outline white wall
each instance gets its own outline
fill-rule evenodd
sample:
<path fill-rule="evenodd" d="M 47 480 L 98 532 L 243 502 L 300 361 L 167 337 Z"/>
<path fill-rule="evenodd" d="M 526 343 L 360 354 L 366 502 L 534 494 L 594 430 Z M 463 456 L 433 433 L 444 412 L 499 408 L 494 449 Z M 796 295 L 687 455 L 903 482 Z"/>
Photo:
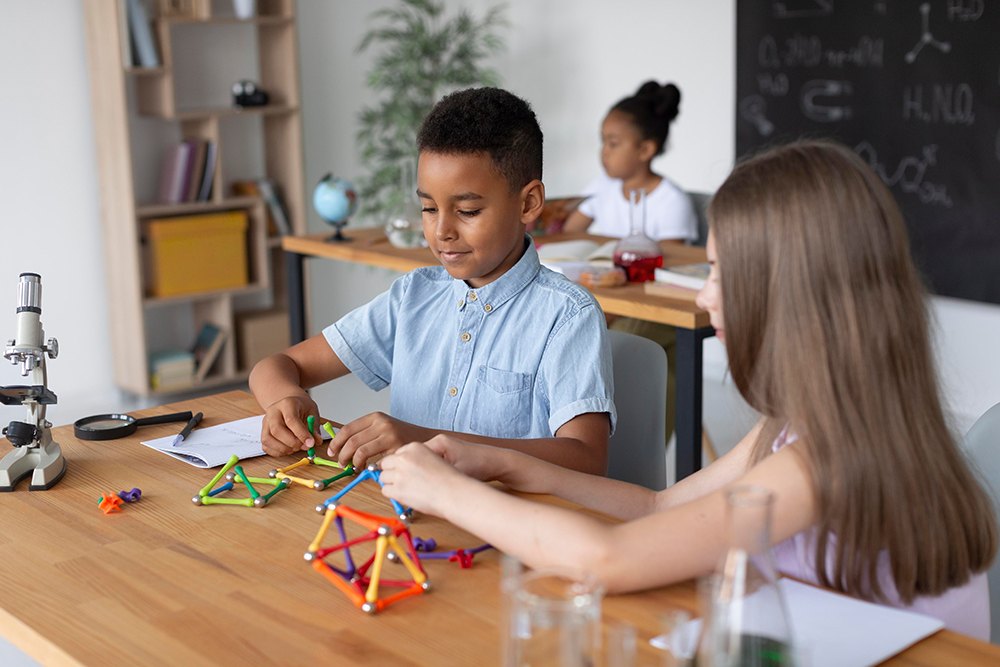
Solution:
<path fill-rule="evenodd" d="M 131 407 L 113 388 L 103 259 L 81 5 L 78 0 L 41 0 L 0 5 L 0 79 L 6 92 L 0 113 L 5 140 L 0 166 L 4 200 L 2 225 L 4 254 L 0 264 L 0 340 L 13 337 L 16 275 L 26 269 L 43 274 L 43 319 L 47 335 L 60 339 L 62 355 L 50 363 L 50 384 L 61 400 L 49 413 L 60 424 L 92 411 Z M 722 181 L 734 158 L 734 0 L 624 0 L 614 4 L 597 0 L 549 0 L 508 3 L 507 51 L 497 64 L 507 86 L 531 101 L 546 133 L 546 182 L 551 195 L 575 193 L 598 170 L 598 124 L 609 105 L 648 78 L 677 81 L 683 94 L 680 116 L 672 131 L 671 150 L 656 166 L 687 189 L 712 190 Z M 363 82 L 370 59 L 353 53 L 369 12 L 389 1 L 298 0 L 307 183 L 314 183 L 328 169 L 351 178 L 360 172 L 354 141 L 356 113 L 370 98 Z M 1000 307 L 948 299 L 933 299 L 940 326 L 938 345 L 946 397 L 961 428 L 1000 398 Z M 391 272 L 314 261 L 310 266 L 313 315 L 317 328 L 387 286 Z M 718 387 L 724 373 L 724 357 L 715 341 L 708 342 L 706 409 L 708 426 L 717 440 L 728 441 L 734 407 L 729 387 Z M 385 396 L 372 397 L 353 380 L 345 380 L 329 391 L 329 414 L 347 418 L 385 402 Z M 463 4 L 479 12 L 492 3 L 487 0 L 447 1 L 452 8 Z M 20 375 L 4 364 L 0 384 L 20 384 Z M 13 408 L 2 408 L 0 423 L 15 417 Z M 323 226 L 314 215 L 310 223 L 317 230 Z"/>

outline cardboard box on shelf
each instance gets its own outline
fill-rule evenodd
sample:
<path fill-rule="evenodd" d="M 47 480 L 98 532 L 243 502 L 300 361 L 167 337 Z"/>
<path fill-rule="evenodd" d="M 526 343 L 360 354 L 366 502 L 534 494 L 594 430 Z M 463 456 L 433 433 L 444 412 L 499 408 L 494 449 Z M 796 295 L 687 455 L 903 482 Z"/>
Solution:
<path fill-rule="evenodd" d="M 288 313 L 284 311 L 269 310 L 241 313 L 236 314 L 237 340 L 237 348 L 240 368 L 249 371 L 256 362 L 271 354 L 285 349 L 290 346 Z"/>
<path fill-rule="evenodd" d="M 249 279 L 247 241 L 248 218 L 245 210 L 157 219 L 148 221 L 146 228 L 148 265 L 147 292 L 152 297 L 166 297 L 247 286 Z"/>

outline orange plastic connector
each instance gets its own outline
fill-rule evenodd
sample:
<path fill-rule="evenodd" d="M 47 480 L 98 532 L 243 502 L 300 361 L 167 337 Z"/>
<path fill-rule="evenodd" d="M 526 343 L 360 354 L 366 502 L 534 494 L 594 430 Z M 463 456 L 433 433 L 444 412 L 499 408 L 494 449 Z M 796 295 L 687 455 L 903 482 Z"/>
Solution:
<path fill-rule="evenodd" d="M 105 492 L 103 496 L 99 500 L 98 507 L 106 514 L 121 511 L 122 500 L 114 492 Z"/>

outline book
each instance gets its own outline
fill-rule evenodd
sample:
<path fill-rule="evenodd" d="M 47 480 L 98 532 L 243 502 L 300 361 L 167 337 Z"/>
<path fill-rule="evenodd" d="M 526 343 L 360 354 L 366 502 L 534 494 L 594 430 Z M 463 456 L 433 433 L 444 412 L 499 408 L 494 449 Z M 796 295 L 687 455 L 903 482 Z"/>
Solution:
<path fill-rule="evenodd" d="M 654 281 L 656 280 L 643 283 L 644 292 L 649 295 L 693 302 L 698 294 L 699 290 L 689 288 L 663 282 Z"/>
<path fill-rule="evenodd" d="M 185 193 L 185 180 L 188 174 L 192 145 L 188 142 L 183 142 L 172 146 L 165 152 L 162 160 L 158 196 L 159 203 L 174 204 L 183 201 Z"/>
<path fill-rule="evenodd" d="M 282 199 L 277 185 L 270 179 L 262 178 L 257 180 L 257 185 L 261 196 L 267 204 L 271 219 L 279 235 L 291 235 L 292 231 L 288 216 L 287 209 Z"/>
<path fill-rule="evenodd" d="M 207 142 L 199 139 L 191 139 L 192 150 L 192 154 L 190 162 L 190 175 L 186 182 L 186 186 L 183 201 L 191 202 L 196 201 L 202 186 L 207 152 Z"/>
<path fill-rule="evenodd" d="M 618 242 L 618 238 L 601 243 L 584 239 L 541 243 L 537 248 L 538 255 L 541 262 L 546 265 L 550 262 L 612 262 L 614 249 Z"/>
<path fill-rule="evenodd" d="M 194 377 L 195 383 L 204 381 L 219 356 L 227 337 L 226 331 L 220 327 L 210 322 L 206 322 L 202 326 L 191 349 L 196 365 Z"/>
<path fill-rule="evenodd" d="M 128 0 L 127 13 L 133 50 L 134 60 L 140 67 L 149 68 L 159 67 L 160 62 L 146 7 L 142 0 Z"/>
<path fill-rule="evenodd" d="M 202 180 L 197 197 L 197 201 L 209 201 L 212 194 L 217 157 L 217 144 L 213 141 L 207 141 Z"/>
<path fill-rule="evenodd" d="M 654 280 L 660 283 L 667 283 L 699 291 L 706 284 L 710 271 L 710 266 L 707 262 L 694 264 L 680 265 L 655 269 Z"/>
<path fill-rule="evenodd" d="M 120 48 L 122 56 L 123 67 L 127 69 L 133 67 L 134 63 L 132 50 L 131 37 L 131 33 L 129 27 L 129 17 L 128 0 L 119 0 L 118 5 Z"/>
<path fill-rule="evenodd" d="M 164 391 L 189 387 L 194 383 L 195 361 L 194 356 L 191 352 L 182 350 L 168 350 L 151 354 L 149 362 L 150 376 L 150 386 L 155 390 Z"/>

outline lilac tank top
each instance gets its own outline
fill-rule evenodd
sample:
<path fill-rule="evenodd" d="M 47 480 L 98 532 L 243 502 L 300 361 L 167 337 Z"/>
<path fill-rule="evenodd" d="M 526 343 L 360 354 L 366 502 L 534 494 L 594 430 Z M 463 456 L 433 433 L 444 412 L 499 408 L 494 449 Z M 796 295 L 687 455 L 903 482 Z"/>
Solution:
<path fill-rule="evenodd" d="M 936 597 L 923 596 L 915 598 L 909 606 L 901 601 L 891 575 L 891 568 L 887 551 L 879 555 L 877 568 L 879 583 L 888 601 L 888 606 L 919 613 L 939 619 L 951 630 L 975 637 L 988 642 L 990 637 L 990 614 L 988 582 L 985 572 L 972 575 L 966 584 L 948 590 Z M 778 570 L 792 577 L 819 585 L 815 564 L 817 530 L 813 528 L 800 532 L 774 546 L 772 550 Z M 771 446 L 775 452 L 796 440 L 795 435 L 782 432 Z M 831 536 L 828 548 L 828 567 L 832 566 L 835 552 L 835 536 Z"/>

